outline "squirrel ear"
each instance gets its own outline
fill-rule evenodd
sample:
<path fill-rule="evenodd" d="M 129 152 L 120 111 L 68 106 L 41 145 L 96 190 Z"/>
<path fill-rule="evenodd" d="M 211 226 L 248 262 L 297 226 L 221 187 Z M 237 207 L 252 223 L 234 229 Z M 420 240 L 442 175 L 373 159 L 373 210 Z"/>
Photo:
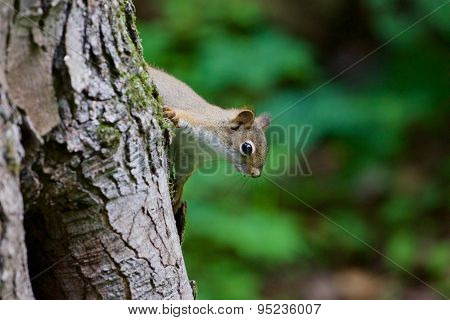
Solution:
<path fill-rule="evenodd" d="M 235 118 L 231 120 L 232 128 L 233 129 L 237 129 L 242 125 L 251 125 L 253 122 L 255 118 L 253 111 L 249 110 L 243 110 L 239 112 Z"/>
<path fill-rule="evenodd" d="M 266 130 L 269 125 L 270 125 L 271 121 L 272 120 L 270 115 L 266 113 L 264 113 L 262 114 L 256 118 L 256 122 L 261 129 Z"/>

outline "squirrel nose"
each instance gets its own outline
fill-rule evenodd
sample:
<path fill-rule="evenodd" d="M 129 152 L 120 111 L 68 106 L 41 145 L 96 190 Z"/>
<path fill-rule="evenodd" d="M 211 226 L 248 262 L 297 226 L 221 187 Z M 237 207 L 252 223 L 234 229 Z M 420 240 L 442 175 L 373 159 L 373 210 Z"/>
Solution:
<path fill-rule="evenodd" d="M 260 170 L 256 168 L 252 168 L 251 171 L 251 176 L 255 178 L 259 177 L 261 174 L 261 170 Z"/>

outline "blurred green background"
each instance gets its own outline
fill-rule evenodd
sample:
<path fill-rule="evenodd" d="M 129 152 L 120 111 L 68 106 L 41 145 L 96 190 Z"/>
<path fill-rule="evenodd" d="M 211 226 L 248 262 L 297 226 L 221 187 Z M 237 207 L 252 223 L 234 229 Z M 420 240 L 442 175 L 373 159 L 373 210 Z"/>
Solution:
<path fill-rule="evenodd" d="M 258 113 L 266 111 L 274 115 L 273 125 L 281 127 L 311 125 L 313 130 L 306 144 L 306 154 L 312 175 L 266 175 L 272 180 L 396 262 L 401 268 L 386 259 L 266 179 L 245 179 L 237 173 L 231 176 L 224 174 L 225 162 L 216 176 L 196 174 L 187 182 L 184 197 L 189 207 L 184 254 L 190 278 L 197 280 L 200 299 L 337 299 L 390 298 L 409 299 L 443 298 L 402 269 L 407 270 L 446 295 L 450 295 L 450 217 L 449 213 L 450 177 L 449 145 L 450 129 L 448 54 L 450 33 L 450 9 L 448 5 L 407 31 L 345 74 L 318 90 L 280 117 L 276 115 L 376 48 L 394 37 L 446 1 L 442 0 L 395 1 L 391 0 L 283 0 L 277 1 L 251 0 L 136 0 L 138 24 L 147 61 L 166 70 L 187 83 L 210 102 L 223 106 L 253 105 Z M 287 152 L 286 145 L 274 143 L 271 147 L 270 158 Z"/>

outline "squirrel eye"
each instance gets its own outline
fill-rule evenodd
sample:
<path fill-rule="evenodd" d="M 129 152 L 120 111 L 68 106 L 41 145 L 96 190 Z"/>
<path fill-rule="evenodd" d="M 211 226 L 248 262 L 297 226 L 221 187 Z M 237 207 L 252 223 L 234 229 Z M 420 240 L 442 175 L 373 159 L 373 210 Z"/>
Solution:
<path fill-rule="evenodd" d="M 249 156 L 254 153 L 255 149 L 254 144 L 250 141 L 245 141 L 245 142 L 241 144 L 240 149 L 241 154 L 245 156 Z"/>

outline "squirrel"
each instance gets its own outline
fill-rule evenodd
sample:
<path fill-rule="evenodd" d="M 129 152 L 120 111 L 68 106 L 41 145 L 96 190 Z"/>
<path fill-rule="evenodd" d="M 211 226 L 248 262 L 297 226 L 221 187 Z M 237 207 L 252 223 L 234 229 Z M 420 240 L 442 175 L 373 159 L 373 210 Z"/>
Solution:
<path fill-rule="evenodd" d="M 253 111 L 247 108 L 237 109 L 224 109 L 207 102 L 190 88 L 187 84 L 160 70 L 149 66 L 148 71 L 150 79 L 156 87 L 162 100 L 164 113 L 174 124 L 176 128 L 174 141 L 172 142 L 170 156 L 175 168 L 173 206 L 173 212 L 177 212 L 181 205 L 181 198 L 184 185 L 195 169 L 207 164 L 207 160 L 211 161 L 211 155 L 222 155 L 242 174 L 256 178 L 261 175 L 267 154 L 267 144 L 265 133 L 271 121 L 271 116 L 265 113 L 256 118 Z"/>

